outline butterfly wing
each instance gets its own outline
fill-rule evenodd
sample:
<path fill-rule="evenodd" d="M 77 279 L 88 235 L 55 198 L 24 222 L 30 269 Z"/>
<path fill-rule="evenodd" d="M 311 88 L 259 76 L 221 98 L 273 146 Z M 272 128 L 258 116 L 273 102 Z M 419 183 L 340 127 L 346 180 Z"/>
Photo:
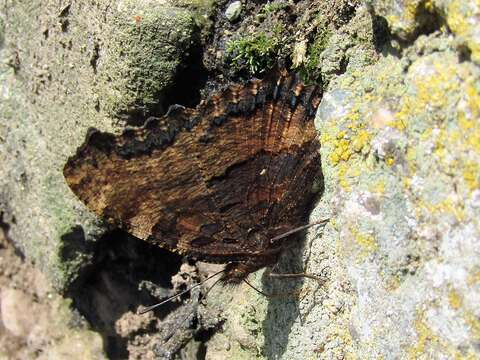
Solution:
<path fill-rule="evenodd" d="M 311 173 L 319 167 L 318 147 L 313 121 L 315 103 L 306 89 L 296 78 L 277 72 L 263 80 L 253 80 L 243 86 L 233 85 L 203 102 L 195 109 L 176 109 L 160 119 L 153 119 L 141 128 L 128 130 L 117 136 L 96 131 L 90 133 L 86 141 L 65 165 L 64 175 L 70 188 L 92 211 L 137 237 L 159 245 L 206 261 L 219 262 L 251 260 L 264 263 L 270 250 L 275 254 L 278 250 L 269 248 L 268 237 L 279 234 L 269 232 L 264 226 L 277 229 L 298 225 L 303 219 L 299 214 L 304 213 L 313 177 Z"/>

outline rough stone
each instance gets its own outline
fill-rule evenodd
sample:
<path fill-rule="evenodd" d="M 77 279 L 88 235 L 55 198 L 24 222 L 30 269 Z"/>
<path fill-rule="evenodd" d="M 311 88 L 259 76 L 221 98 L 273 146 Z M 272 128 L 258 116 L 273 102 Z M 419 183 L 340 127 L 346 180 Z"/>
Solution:
<path fill-rule="evenodd" d="M 70 309 L 71 301 L 65 299 L 54 291 L 45 276 L 29 262 L 19 257 L 13 246 L 4 235 L 4 231 L 0 227 L 0 359 L 80 359 L 85 360 L 104 359 L 103 342 L 100 335 L 88 329 L 85 322 L 77 315 L 72 313 Z"/>
<path fill-rule="evenodd" d="M 231 22 L 238 20 L 241 14 L 242 10 L 242 5 L 241 1 L 233 1 L 227 8 L 225 12 L 225 17 Z"/>
<path fill-rule="evenodd" d="M 435 31 L 446 25 L 455 36 L 456 45 L 465 49 L 458 49 L 471 53 L 472 60 L 478 64 L 480 61 L 480 34 L 478 30 L 480 18 L 480 7 L 477 1 L 449 0 L 433 0 L 429 1 L 417 0 L 371 0 L 372 7 L 377 14 L 386 18 L 393 34 L 405 40 L 412 40 L 418 35 Z"/>
<path fill-rule="evenodd" d="M 439 29 L 425 35 L 404 36 L 409 45 L 400 54 L 396 38 L 385 44 L 375 56 L 369 50 L 347 46 L 348 65 L 342 74 L 332 70 L 329 84 L 318 111 L 316 124 L 320 134 L 325 193 L 312 214 L 311 221 L 328 216 L 331 220 L 324 230 L 310 229 L 303 249 L 291 249 L 277 267 L 278 272 L 304 271 L 326 278 L 323 284 L 307 279 L 291 284 L 277 284 L 258 273 L 250 281 L 265 292 L 295 292 L 299 296 L 265 299 L 243 284 L 232 294 L 219 295 L 218 303 L 228 303 L 224 333 L 212 338 L 212 358 L 225 356 L 225 350 L 219 350 L 225 335 L 231 344 L 228 357 L 269 359 L 418 358 L 475 358 L 479 356 L 478 343 L 479 336 L 478 277 L 480 246 L 479 208 L 480 188 L 480 138 L 479 115 L 480 73 L 474 57 L 475 48 L 463 35 Z M 332 41 L 321 55 L 321 59 L 334 59 L 332 47 L 340 48 Z M 458 8 L 451 4 L 442 15 L 448 20 Z M 360 18 L 361 7 L 355 22 L 364 25 L 364 33 L 372 25 Z M 384 13 L 391 28 L 396 22 L 390 9 Z M 461 34 L 474 34 L 476 27 L 465 26 Z M 471 50 L 472 58 L 465 57 L 465 47 L 458 44 L 464 44 Z M 421 28 L 421 18 L 414 18 L 412 26 Z M 343 36 L 336 36 L 345 43 L 345 31 Z"/>
<path fill-rule="evenodd" d="M 76 2 L 38 1 L 10 5 L 2 15 L 4 45 L 0 50 L 0 112 L 1 116 L 0 129 L 0 211 L 4 221 L 10 225 L 10 235 L 26 255 L 45 271 L 58 289 L 65 288 L 75 279 L 80 268 L 89 264 L 93 242 L 103 230 L 95 217 L 84 208 L 70 191 L 63 178 L 62 169 L 68 157 L 73 154 L 82 141 L 89 127 L 115 131 L 121 128 L 121 114 L 129 111 L 140 112 L 161 101 L 163 91 L 170 85 L 192 42 L 195 25 L 187 9 L 171 7 L 157 1 L 126 1 L 108 1 Z"/>
<path fill-rule="evenodd" d="M 2 322 L 6 329 L 16 336 L 21 337 L 27 337 L 35 324 L 37 320 L 32 314 L 37 314 L 37 309 L 30 306 L 32 305 L 23 292 L 19 290 L 7 288 L 2 290 L 0 294 L 1 316 Z"/>

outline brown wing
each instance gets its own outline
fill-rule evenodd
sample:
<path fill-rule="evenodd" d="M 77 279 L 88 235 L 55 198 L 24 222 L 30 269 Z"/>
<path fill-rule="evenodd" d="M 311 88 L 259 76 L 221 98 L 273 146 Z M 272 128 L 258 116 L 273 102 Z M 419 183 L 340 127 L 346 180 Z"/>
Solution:
<path fill-rule="evenodd" d="M 68 184 L 74 192 L 90 209 L 136 236 L 158 245 L 208 261 L 225 262 L 235 260 L 251 260 L 264 257 L 270 246 L 268 239 L 283 231 L 302 223 L 313 177 L 319 166 L 318 144 L 313 119 L 318 100 L 313 87 L 305 88 L 296 77 L 275 72 L 263 80 L 253 80 L 243 86 L 234 85 L 204 102 L 195 109 L 176 109 L 166 116 L 149 121 L 143 128 L 128 130 L 119 136 L 93 131 L 79 150 L 65 165 L 64 174 Z"/>

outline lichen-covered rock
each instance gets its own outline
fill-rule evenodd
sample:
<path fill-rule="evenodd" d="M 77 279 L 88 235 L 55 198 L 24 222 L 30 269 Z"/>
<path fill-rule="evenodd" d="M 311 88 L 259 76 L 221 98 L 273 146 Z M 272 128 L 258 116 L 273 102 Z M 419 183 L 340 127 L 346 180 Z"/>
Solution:
<path fill-rule="evenodd" d="M 1 50 L 0 133 L 0 212 L 10 227 L 10 234 L 25 254 L 46 272 L 58 288 L 64 288 L 76 278 L 79 269 L 89 263 L 92 241 L 101 231 L 95 218 L 83 206 L 70 191 L 63 178 L 62 169 L 67 159 L 82 142 L 89 126 L 112 131 L 120 128 L 118 115 L 130 111 L 141 113 L 153 106 L 161 106 L 162 92 L 169 86 L 193 41 L 195 24 L 188 10 L 152 1 L 103 1 L 81 2 L 36 1 L 11 5 L 2 15 L 3 46 Z"/>
<path fill-rule="evenodd" d="M 471 53 L 472 60 L 478 64 L 480 61 L 480 5 L 479 1 L 449 0 L 370 0 L 374 10 L 378 14 L 386 18 L 393 34 L 405 40 L 410 40 L 422 33 L 427 33 L 442 28 L 452 32 L 455 36 L 456 45 L 460 47 L 465 47 L 468 53 Z"/>
<path fill-rule="evenodd" d="M 417 40 L 410 52 L 401 62 L 392 57 L 387 57 L 360 73 L 349 73 L 339 78 L 324 98 L 319 112 L 318 125 L 321 135 L 324 174 L 333 191 L 332 209 L 335 215 L 332 225 L 337 235 L 337 254 L 343 261 L 357 295 L 356 305 L 351 310 L 350 329 L 358 344 L 357 353 L 397 357 L 435 353 L 439 357 L 451 354 L 463 356 L 476 354 L 478 308 L 475 304 L 480 294 L 472 285 L 477 272 L 480 234 L 476 219 L 478 215 L 480 136 L 478 98 L 480 87 L 480 73 L 473 63 L 460 63 L 453 47 L 438 49 L 437 44 L 449 45 L 449 37 L 432 35 Z"/>
<path fill-rule="evenodd" d="M 134 112 L 143 107 L 147 109 L 157 106 L 162 103 L 162 96 L 165 89 L 173 85 L 173 80 L 178 68 L 189 54 L 189 50 L 195 42 L 196 28 L 193 16 L 189 10 L 172 6 L 164 3 L 152 0 L 124 0 L 116 4 L 117 11 L 106 24 L 110 37 L 106 39 L 103 45 L 102 57 L 97 66 L 102 67 L 101 78 L 98 89 L 101 97 L 100 106 L 104 105 L 106 112 L 112 115 Z"/>
<path fill-rule="evenodd" d="M 357 358 L 478 358 L 480 307 L 479 309 L 480 227 L 478 221 L 480 213 L 480 72 L 474 57 L 475 47 L 462 35 L 476 32 L 474 21 L 471 26 L 453 36 L 445 31 L 404 38 L 411 43 L 399 53 L 395 44 L 386 44 L 384 51 L 368 63 L 360 50 L 351 54 L 344 74 L 332 77 L 319 108 L 316 122 L 320 135 L 325 192 L 312 216 L 312 221 L 329 215 L 331 220 L 324 230 L 311 228 L 304 250 L 289 251 L 278 267 L 282 272 L 301 271 L 297 263 L 304 263 L 306 272 L 325 277 L 323 285 L 308 279 L 294 285 L 271 285 L 272 280 L 258 274 L 252 281 L 255 286 L 270 292 L 293 291 L 298 296 L 264 299 L 244 285 L 222 302 L 228 302 L 226 332 L 213 338 L 209 354 L 211 359 L 230 358 L 334 359 Z M 385 15 L 393 30 L 395 23 L 394 11 L 385 11 Z M 468 44 L 473 56 L 470 62 L 459 42 Z M 410 26 L 421 26 L 417 17 Z M 447 19 L 453 15 L 447 11 L 442 14 Z M 327 46 L 322 56 L 332 50 Z"/>
<path fill-rule="evenodd" d="M 242 9 L 242 5 L 241 1 L 233 1 L 227 8 L 225 12 L 225 16 L 228 20 L 232 22 L 237 20 L 240 17 Z"/>

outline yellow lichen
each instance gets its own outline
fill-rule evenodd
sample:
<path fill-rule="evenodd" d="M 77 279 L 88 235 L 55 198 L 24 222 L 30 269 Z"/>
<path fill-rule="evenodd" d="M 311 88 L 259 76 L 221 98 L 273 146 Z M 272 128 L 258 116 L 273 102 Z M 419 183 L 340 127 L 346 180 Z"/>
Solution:
<path fill-rule="evenodd" d="M 480 269 L 478 269 L 474 271 L 468 276 L 467 282 L 469 286 L 471 286 L 480 285 Z"/>
<path fill-rule="evenodd" d="M 480 116 L 480 92 L 474 85 L 468 84 L 465 90 L 466 107 L 462 107 L 457 116 L 457 120 L 460 128 L 462 131 L 464 141 L 466 145 L 480 155 L 480 124 L 478 120 Z"/>
<path fill-rule="evenodd" d="M 449 29 L 460 38 L 464 40 L 471 52 L 472 61 L 480 62 L 480 43 L 476 34 L 478 26 L 478 21 L 480 5 L 478 0 L 474 1 L 455 0 L 450 1 L 446 12 L 447 16 L 446 18 Z"/>
<path fill-rule="evenodd" d="M 448 300 L 451 307 L 456 310 L 460 309 L 463 303 L 463 300 L 461 295 L 456 291 L 452 289 L 452 290 L 449 291 L 448 296 Z"/>
<path fill-rule="evenodd" d="M 473 84 L 469 84 L 466 89 L 465 93 L 466 93 L 468 105 L 471 112 L 471 116 L 474 118 L 478 118 L 480 114 L 480 96 L 479 89 Z"/>
<path fill-rule="evenodd" d="M 353 139 L 352 143 L 353 149 L 356 152 L 361 152 L 365 147 L 369 146 L 371 138 L 371 134 L 362 128 L 360 131 L 359 129 L 357 136 Z"/>
<path fill-rule="evenodd" d="M 415 326 L 417 334 L 417 342 L 408 349 L 408 359 L 428 359 L 430 354 L 435 353 L 437 357 L 444 357 L 458 359 L 463 359 L 468 358 L 456 348 L 455 344 L 449 342 L 448 339 L 443 339 L 431 330 L 424 319 L 424 314 L 420 312 L 419 316 L 415 322 Z"/>
<path fill-rule="evenodd" d="M 416 75 L 412 80 L 416 88 L 416 96 L 417 110 L 423 108 L 427 109 L 432 107 L 437 108 L 441 108 L 445 107 L 450 99 L 444 94 L 455 92 L 458 87 L 457 68 L 452 65 L 445 65 L 446 62 L 442 62 L 439 60 L 434 61 L 436 62 L 430 63 L 420 62 L 417 64 L 412 65 L 411 73 Z"/>
<path fill-rule="evenodd" d="M 476 340 L 476 341 L 480 340 L 480 321 L 476 315 L 472 312 L 467 310 L 463 317 L 466 323 L 468 324 L 469 328 L 471 334 L 473 339 L 471 340 Z"/>
<path fill-rule="evenodd" d="M 333 149 L 330 153 L 330 161 L 335 165 L 342 161 L 349 161 L 353 154 L 361 152 L 363 153 L 371 148 L 369 144 L 372 136 L 365 128 L 365 124 L 360 122 L 360 114 L 356 109 L 342 119 L 347 130 L 339 130 L 331 136 L 321 138 L 322 141 L 328 140 Z"/>
<path fill-rule="evenodd" d="M 462 174 L 465 181 L 470 190 L 472 190 L 480 188 L 480 167 L 478 163 L 470 161 L 465 164 L 465 165 L 463 169 L 463 174 Z"/>
<path fill-rule="evenodd" d="M 362 248 L 362 252 L 363 252 L 365 256 L 377 250 L 379 246 L 374 236 L 370 234 L 364 233 L 359 230 L 355 227 L 351 226 L 349 230 L 353 236 L 357 244 Z"/>
<path fill-rule="evenodd" d="M 447 214 L 452 214 L 458 220 L 456 221 L 462 222 L 465 218 L 465 211 L 461 205 L 462 204 L 456 204 L 449 198 L 447 198 L 434 204 L 423 201 L 419 201 L 418 206 L 420 208 L 424 208 L 429 213 L 433 215 L 434 214 L 442 213 Z"/>
<path fill-rule="evenodd" d="M 350 185 L 347 179 L 348 166 L 344 163 L 340 164 L 339 163 L 337 174 L 339 184 L 343 189 L 347 191 L 350 190 Z"/>
<path fill-rule="evenodd" d="M 370 189 L 373 192 L 382 195 L 385 193 L 385 181 L 382 179 L 372 185 Z"/>
<path fill-rule="evenodd" d="M 426 0 L 423 5 L 426 10 L 430 12 L 436 11 L 435 10 L 435 2 L 432 0 Z"/>
<path fill-rule="evenodd" d="M 385 159 L 385 163 L 389 166 L 392 166 L 393 165 L 395 161 L 394 157 L 390 155 L 391 156 L 387 156 Z"/>

